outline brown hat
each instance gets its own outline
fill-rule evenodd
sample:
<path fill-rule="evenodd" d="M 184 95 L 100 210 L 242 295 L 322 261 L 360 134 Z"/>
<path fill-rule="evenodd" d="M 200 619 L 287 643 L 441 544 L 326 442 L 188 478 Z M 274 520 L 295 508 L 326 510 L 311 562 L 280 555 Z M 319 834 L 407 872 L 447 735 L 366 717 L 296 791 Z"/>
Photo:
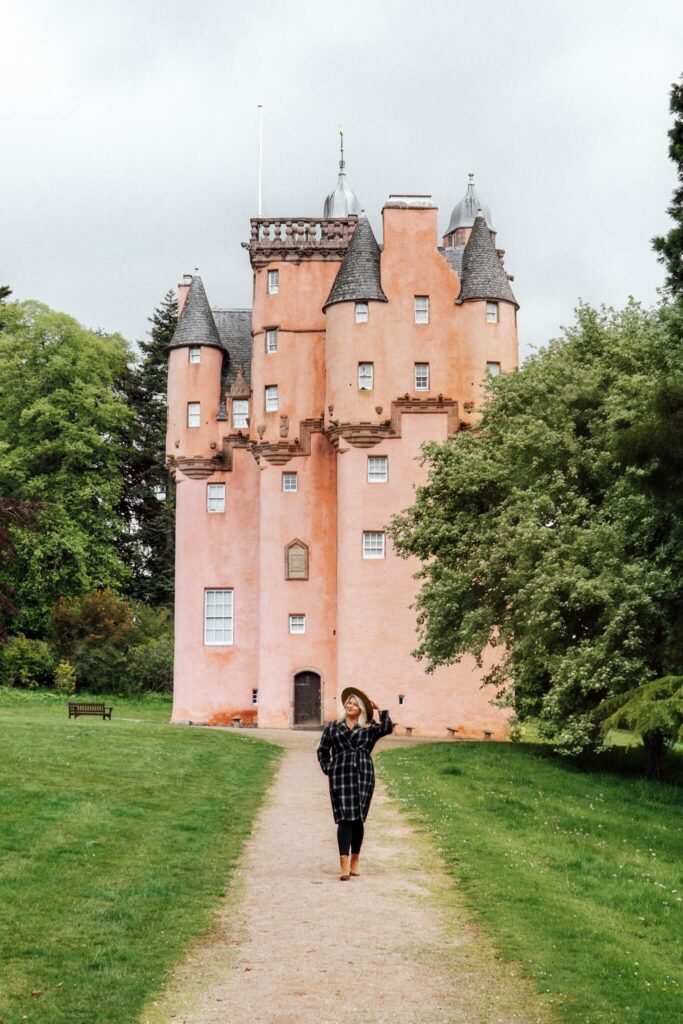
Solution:
<path fill-rule="evenodd" d="M 372 721 L 374 714 L 374 710 L 370 698 L 361 690 L 354 686 L 343 688 L 341 695 L 341 701 L 344 706 L 349 697 L 353 695 L 357 698 L 364 708 L 367 716 L 368 721 Z"/>

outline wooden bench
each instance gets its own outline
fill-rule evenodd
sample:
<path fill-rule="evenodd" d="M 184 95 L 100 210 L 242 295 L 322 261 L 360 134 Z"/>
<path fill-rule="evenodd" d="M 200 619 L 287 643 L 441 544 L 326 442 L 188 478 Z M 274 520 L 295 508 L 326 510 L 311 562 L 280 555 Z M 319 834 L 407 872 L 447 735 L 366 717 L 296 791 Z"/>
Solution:
<path fill-rule="evenodd" d="M 100 716 L 105 720 L 111 720 L 113 707 L 105 707 L 104 703 L 78 702 L 69 702 L 68 707 L 68 715 L 69 719 L 78 717 L 82 715 L 91 716 Z"/>

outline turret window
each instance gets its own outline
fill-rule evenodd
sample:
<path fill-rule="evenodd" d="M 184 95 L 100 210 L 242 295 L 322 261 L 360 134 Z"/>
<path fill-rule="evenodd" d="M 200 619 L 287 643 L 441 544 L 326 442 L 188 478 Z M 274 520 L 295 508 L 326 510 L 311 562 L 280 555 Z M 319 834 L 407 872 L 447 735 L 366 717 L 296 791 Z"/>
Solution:
<path fill-rule="evenodd" d="M 374 386 L 374 364 L 370 362 L 363 362 L 358 364 L 358 386 L 359 390 L 373 390 Z"/>
<path fill-rule="evenodd" d="M 355 322 L 360 324 L 369 322 L 369 308 L 367 303 L 359 302 L 355 304 Z"/>
<path fill-rule="evenodd" d="M 385 536 L 384 532 L 370 531 L 363 531 L 363 548 L 362 546 L 363 559 L 384 559 L 385 555 Z"/>
<path fill-rule="evenodd" d="M 289 614 L 289 630 L 290 634 L 305 634 L 306 630 L 306 618 L 304 614 Z"/>
<path fill-rule="evenodd" d="M 233 428 L 248 428 L 248 406 L 249 404 L 247 399 L 232 399 L 232 424 Z"/>
<path fill-rule="evenodd" d="M 414 308 L 415 324 L 429 324 L 429 296 L 414 296 Z"/>
<path fill-rule="evenodd" d="M 189 349 L 189 362 L 197 364 L 201 362 L 201 346 L 190 346 Z"/>
<path fill-rule="evenodd" d="M 225 510 L 225 483 L 207 484 L 207 511 L 211 513 L 223 513 Z"/>
<path fill-rule="evenodd" d="M 488 323 L 497 323 L 499 318 L 498 303 L 496 302 L 486 302 L 486 319 Z"/>
<path fill-rule="evenodd" d="M 388 456 L 368 456 L 367 471 L 367 480 L 371 483 L 386 483 L 388 480 Z"/>
<path fill-rule="evenodd" d="M 282 472 L 282 488 L 283 492 L 292 493 L 298 491 L 298 474 L 295 472 Z"/>
<path fill-rule="evenodd" d="M 414 368 L 414 385 L 415 391 L 429 391 L 430 385 L 430 372 L 429 363 L 415 363 Z"/>
<path fill-rule="evenodd" d="M 275 328 L 266 329 L 265 335 L 266 345 L 266 351 L 269 355 L 278 351 L 278 330 Z"/>
<path fill-rule="evenodd" d="M 487 373 L 492 376 L 496 376 L 500 375 L 501 371 L 501 366 L 500 362 L 494 361 L 488 361 L 486 364 Z"/>
<path fill-rule="evenodd" d="M 187 405 L 187 424 L 188 428 L 196 428 L 200 427 L 201 421 L 201 417 L 200 402 L 189 402 Z"/>
<path fill-rule="evenodd" d="M 277 294 L 279 291 L 279 270 L 268 270 L 267 287 L 268 294 Z"/>
<path fill-rule="evenodd" d="M 277 385 L 265 386 L 265 412 L 271 412 L 278 411 L 279 405 L 279 394 Z"/>

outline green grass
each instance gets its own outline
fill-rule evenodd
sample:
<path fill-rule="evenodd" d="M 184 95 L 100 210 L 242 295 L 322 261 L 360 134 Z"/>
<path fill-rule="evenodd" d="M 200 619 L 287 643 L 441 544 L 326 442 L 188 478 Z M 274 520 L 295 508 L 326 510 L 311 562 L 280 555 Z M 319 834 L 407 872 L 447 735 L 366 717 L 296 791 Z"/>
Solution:
<path fill-rule="evenodd" d="M 547 747 L 533 745 L 456 743 L 424 746 L 383 752 L 379 759 L 381 773 L 418 826 L 432 833 L 448 867 L 504 958 L 519 960 L 557 1009 L 558 1019 L 576 1024 L 674 1024 L 683 1020 L 683 788 L 675 781 L 683 776 L 683 758 L 672 754 L 670 784 L 657 784 L 636 775 L 642 751 L 616 750 L 577 767 L 554 757 Z"/>
<path fill-rule="evenodd" d="M 190 940 L 207 927 L 251 828 L 251 822 L 276 765 L 279 749 L 254 739 L 206 730 L 168 726 L 169 700 L 148 697 L 138 701 L 106 699 L 115 708 L 112 722 L 89 718 L 68 721 L 65 698 L 0 689 L 0 731 L 3 739 L 0 772 L 0 1019 L 6 1024 L 122 1024 L 134 1022 L 147 999 L 163 985 L 165 971 L 179 959 Z"/>

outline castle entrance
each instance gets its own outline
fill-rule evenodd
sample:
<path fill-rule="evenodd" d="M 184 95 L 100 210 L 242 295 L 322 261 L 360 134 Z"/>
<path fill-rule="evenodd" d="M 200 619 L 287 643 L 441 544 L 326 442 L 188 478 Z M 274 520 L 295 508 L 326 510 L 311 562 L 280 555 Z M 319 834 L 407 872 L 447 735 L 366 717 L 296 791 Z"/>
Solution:
<path fill-rule="evenodd" d="M 319 728 L 321 724 L 321 678 L 319 674 L 308 670 L 297 673 L 294 678 L 294 718 L 293 725 L 297 728 Z"/>

